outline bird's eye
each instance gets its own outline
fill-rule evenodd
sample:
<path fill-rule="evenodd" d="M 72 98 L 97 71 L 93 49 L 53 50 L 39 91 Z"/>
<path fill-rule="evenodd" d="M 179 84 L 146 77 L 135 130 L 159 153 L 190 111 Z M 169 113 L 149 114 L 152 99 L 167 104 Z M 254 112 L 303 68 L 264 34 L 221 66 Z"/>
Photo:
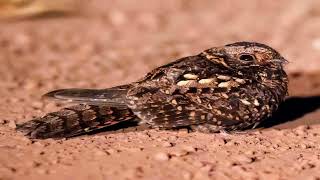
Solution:
<path fill-rule="evenodd" d="M 243 54 L 239 56 L 239 59 L 243 61 L 254 61 L 255 59 L 256 58 L 252 55 L 248 54 Z"/>

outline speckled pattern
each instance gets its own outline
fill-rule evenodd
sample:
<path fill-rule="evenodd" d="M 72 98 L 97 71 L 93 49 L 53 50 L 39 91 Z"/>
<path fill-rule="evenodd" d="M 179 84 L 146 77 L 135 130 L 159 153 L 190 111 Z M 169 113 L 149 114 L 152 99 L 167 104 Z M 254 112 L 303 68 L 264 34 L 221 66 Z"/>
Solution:
<path fill-rule="evenodd" d="M 186 179 L 320 179 L 320 128 L 319 124 L 320 66 L 319 62 L 320 50 L 320 5 L 318 0 L 301 1 L 297 0 L 267 1 L 250 0 L 245 2 L 239 1 L 174 1 L 168 0 L 152 2 L 145 0 L 134 2 L 105 0 L 105 1 L 92 0 L 77 13 L 64 16 L 30 18 L 0 22 L 0 179 Z M 289 97 L 269 124 L 262 124 L 268 128 L 241 134 L 217 134 L 189 133 L 185 130 L 175 131 L 142 130 L 111 133 L 104 132 L 96 135 L 86 136 L 71 139 L 31 141 L 13 129 L 16 124 L 61 108 L 64 104 L 41 101 L 41 94 L 54 89 L 75 87 L 80 88 L 104 88 L 127 83 L 136 80 L 152 69 L 178 58 L 191 55 L 212 47 L 243 40 L 261 42 L 269 45 L 279 51 L 290 62 L 286 68 L 289 75 Z"/>

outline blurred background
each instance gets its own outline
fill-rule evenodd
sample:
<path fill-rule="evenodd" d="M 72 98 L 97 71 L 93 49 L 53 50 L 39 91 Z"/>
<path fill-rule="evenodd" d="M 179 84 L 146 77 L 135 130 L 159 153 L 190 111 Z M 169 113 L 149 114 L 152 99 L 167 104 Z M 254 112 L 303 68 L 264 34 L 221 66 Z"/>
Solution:
<path fill-rule="evenodd" d="M 141 0 L 137 1 L 89 0 L 0 0 L 0 93 L 3 98 L 0 99 L 0 109 L 0 115 L 17 117 L 17 114 L 25 114 L 17 119 L 24 119 L 27 112 L 42 112 L 44 105 L 40 100 L 41 94 L 53 89 L 74 87 L 83 88 L 104 88 L 137 80 L 150 70 L 156 67 L 181 57 L 196 54 L 205 49 L 237 41 L 255 41 L 267 44 L 276 49 L 291 62 L 285 67 L 290 75 L 290 95 L 319 94 L 320 64 L 320 1 L 314 0 L 293 0 L 267 1 L 249 0 L 245 1 L 191 0 L 167 0 L 157 1 Z"/>
<path fill-rule="evenodd" d="M 127 179 L 183 179 L 187 180 L 228 179 L 320 179 L 320 145 L 320 108 L 320 0 L 314 0 L 223 0 L 88 0 L 0 0 L 0 179 Z M 290 97 L 280 107 L 276 114 L 262 126 L 268 129 L 246 134 L 231 135 L 160 131 L 152 130 L 148 131 L 86 136 L 72 139 L 33 141 L 14 131 L 17 124 L 59 109 L 61 104 L 41 101 L 41 95 L 56 88 L 105 88 L 134 81 L 140 78 L 152 69 L 181 57 L 197 54 L 205 49 L 230 43 L 236 41 L 254 41 L 267 44 L 277 50 L 291 62 L 285 67 L 290 79 L 289 89 Z M 184 145 L 189 150 L 183 150 Z"/>

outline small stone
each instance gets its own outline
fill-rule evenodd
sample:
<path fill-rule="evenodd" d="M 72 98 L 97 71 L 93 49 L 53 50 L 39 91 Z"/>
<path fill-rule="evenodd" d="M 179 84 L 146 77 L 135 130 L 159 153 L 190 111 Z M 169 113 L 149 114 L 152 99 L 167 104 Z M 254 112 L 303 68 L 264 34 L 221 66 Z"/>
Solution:
<path fill-rule="evenodd" d="M 165 141 L 167 142 L 162 143 L 162 147 L 172 147 L 174 145 L 172 143 Z"/>
<path fill-rule="evenodd" d="M 299 146 L 304 149 L 308 149 L 316 146 L 311 144 L 306 144 L 304 143 Z"/>
<path fill-rule="evenodd" d="M 320 38 L 317 38 L 313 40 L 312 43 L 312 47 L 316 50 L 320 50 Z"/>
<path fill-rule="evenodd" d="M 170 158 L 169 154 L 162 152 L 158 152 L 160 153 L 156 153 L 154 157 L 155 160 L 162 161 L 168 161 Z"/>
<path fill-rule="evenodd" d="M 193 164 L 194 166 L 199 168 L 204 166 L 206 164 L 200 161 L 194 161 Z"/>
<path fill-rule="evenodd" d="M 194 175 L 193 179 L 196 180 L 209 180 L 212 178 L 210 178 L 208 173 L 206 172 L 201 171 L 197 171 Z"/>
<path fill-rule="evenodd" d="M 181 148 L 189 153 L 193 153 L 197 151 L 197 149 L 192 146 L 184 146 Z"/>
<path fill-rule="evenodd" d="M 236 157 L 236 160 L 240 163 L 246 163 L 244 164 L 252 163 L 253 162 L 253 158 L 249 157 L 245 155 L 238 155 L 240 156 Z"/>
<path fill-rule="evenodd" d="M 101 150 L 97 149 L 95 151 L 94 149 L 94 154 L 97 156 L 102 156 L 107 155 L 107 153 Z"/>
<path fill-rule="evenodd" d="M 177 150 L 171 153 L 169 153 L 173 156 L 180 157 L 185 156 L 189 154 L 189 152 L 183 149 L 179 149 L 181 150 Z"/>
<path fill-rule="evenodd" d="M 6 124 L 8 122 L 6 120 L 2 119 L 0 119 L 0 124 Z"/>
<path fill-rule="evenodd" d="M 26 144 L 29 144 L 33 142 L 28 138 L 25 136 L 23 136 L 19 138 L 20 140 Z"/>
<path fill-rule="evenodd" d="M 35 109 L 39 109 L 43 108 L 43 103 L 38 101 L 34 102 L 30 105 Z"/>
<path fill-rule="evenodd" d="M 310 126 L 298 126 L 300 127 L 296 128 L 295 133 L 299 135 L 303 135 L 306 134 L 308 129 L 310 129 Z"/>
<path fill-rule="evenodd" d="M 128 148 L 127 150 L 130 152 L 138 152 L 143 151 L 143 148 Z"/>
<path fill-rule="evenodd" d="M 13 129 L 17 128 L 16 127 L 16 124 L 14 120 L 13 120 L 9 121 L 9 122 L 8 126 Z"/>
<path fill-rule="evenodd" d="M 117 149 L 109 149 L 105 151 L 110 154 L 114 154 L 120 151 L 116 150 Z"/>
<path fill-rule="evenodd" d="M 112 24 L 117 25 L 117 26 L 122 25 L 127 21 L 127 17 L 125 15 L 122 11 L 112 11 L 109 13 L 109 17 L 112 23 Z"/>
<path fill-rule="evenodd" d="M 189 133 L 188 129 L 184 128 L 180 129 L 179 129 L 178 133 L 180 134 L 178 135 L 184 135 Z"/>
<path fill-rule="evenodd" d="M 177 141 L 179 137 L 177 136 L 169 136 L 168 140 L 172 142 Z"/>
<path fill-rule="evenodd" d="M 187 180 L 191 180 L 192 178 L 192 173 L 190 172 L 186 172 L 188 171 L 182 173 L 182 175 L 183 179 Z"/>
<path fill-rule="evenodd" d="M 245 151 L 244 154 L 248 155 L 252 155 L 256 154 L 256 152 L 251 150 L 247 150 L 249 151 Z"/>
<path fill-rule="evenodd" d="M 37 169 L 37 172 L 40 174 L 50 174 L 50 171 L 46 169 L 44 169 L 40 168 L 42 169 Z"/>
<path fill-rule="evenodd" d="M 208 172 L 212 171 L 214 168 L 215 167 L 211 164 L 205 164 L 204 166 L 200 168 L 201 171 Z"/>
<path fill-rule="evenodd" d="M 37 141 L 32 144 L 39 147 L 44 147 L 44 144 L 40 143 L 42 142 Z"/>
<path fill-rule="evenodd" d="M 33 81 L 29 81 L 25 83 L 24 88 L 27 90 L 31 90 L 36 88 L 37 87 L 37 83 Z"/>

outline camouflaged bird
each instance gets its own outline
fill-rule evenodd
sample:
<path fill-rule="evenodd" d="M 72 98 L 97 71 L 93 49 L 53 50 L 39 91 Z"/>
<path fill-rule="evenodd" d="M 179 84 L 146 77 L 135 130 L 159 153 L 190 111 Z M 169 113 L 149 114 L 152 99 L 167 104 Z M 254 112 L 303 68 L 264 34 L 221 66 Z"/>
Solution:
<path fill-rule="evenodd" d="M 142 79 L 130 84 L 100 90 L 86 89 L 63 89 L 50 92 L 44 96 L 51 98 L 80 104 L 60 110 L 17 126 L 19 130 L 32 138 L 67 137 L 83 134 L 123 122 L 136 122 L 149 125 L 153 128 L 170 129 L 186 127 L 199 131 L 208 133 L 224 131 L 242 130 L 254 126 L 271 115 L 276 110 L 287 94 L 287 76 L 282 65 L 287 62 L 277 51 L 263 44 L 252 42 L 239 42 L 219 47 L 215 47 L 204 51 L 197 55 L 182 58 L 153 70 Z"/>

